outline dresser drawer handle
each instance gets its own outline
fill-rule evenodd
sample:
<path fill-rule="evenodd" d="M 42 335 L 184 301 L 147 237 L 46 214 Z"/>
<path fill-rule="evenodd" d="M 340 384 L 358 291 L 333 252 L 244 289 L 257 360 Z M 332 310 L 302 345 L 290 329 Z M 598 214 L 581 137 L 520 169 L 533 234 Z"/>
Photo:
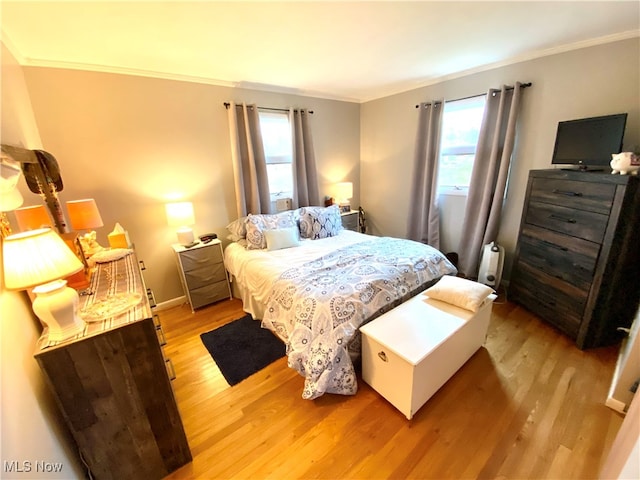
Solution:
<path fill-rule="evenodd" d="M 165 359 L 165 362 L 169 378 L 171 381 L 176 379 L 176 376 L 175 369 L 171 360 L 172 359 Z"/>
<path fill-rule="evenodd" d="M 550 242 L 546 241 L 543 240 L 543 243 L 548 246 L 561 250 L 567 252 L 568 250 L 568 248 L 567 247 L 563 247 Z"/>
<path fill-rule="evenodd" d="M 575 224 L 577 221 L 575 219 L 571 218 L 566 218 L 558 215 L 552 214 L 548 216 L 550 218 L 567 222 L 568 223 Z"/>
<path fill-rule="evenodd" d="M 572 196 L 581 197 L 583 194 L 580 192 L 565 191 L 556 189 L 554 189 L 553 192 L 554 194 L 558 194 L 568 196 Z"/>
<path fill-rule="evenodd" d="M 382 361 L 387 362 L 388 362 L 388 359 L 386 353 L 384 351 L 380 351 L 379 353 L 378 351 L 378 356 Z"/>

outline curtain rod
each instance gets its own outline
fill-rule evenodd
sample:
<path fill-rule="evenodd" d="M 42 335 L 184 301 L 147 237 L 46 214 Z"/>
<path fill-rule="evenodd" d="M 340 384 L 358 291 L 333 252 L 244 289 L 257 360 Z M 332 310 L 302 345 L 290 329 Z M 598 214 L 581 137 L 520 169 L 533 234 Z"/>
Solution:
<path fill-rule="evenodd" d="M 289 112 L 289 109 L 281 108 L 263 107 L 257 106 L 258 109 L 276 111 Z M 224 102 L 225 109 L 229 109 L 229 108 L 231 104 L 228 102 Z M 312 110 L 308 110 L 309 115 L 314 113 L 314 111 Z M 301 109 L 294 109 L 294 111 L 303 110 Z"/>
<path fill-rule="evenodd" d="M 448 102 L 459 101 L 468 99 L 480 96 L 481 95 L 485 95 L 484 92 L 483 94 L 473 95 L 456 99 L 450 100 L 445 100 Z M 524 83 L 519 86 L 524 89 L 525 88 L 532 86 L 532 82 L 527 82 L 529 83 Z M 437 105 L 444 103 L 441 101 L 434 101 L 436 102 L 430 102 L 426 104 L 428 105 L 432 105 L 430 104 Z M 507 87 L 506 90 L 512 90 L 515 88 L 513 87 Z M 415 109 L 420 107 L 419 103 L 418 105 L 415 105 Z M 495 89 L 490 89 L 493 90 L 497 90 Z"/>

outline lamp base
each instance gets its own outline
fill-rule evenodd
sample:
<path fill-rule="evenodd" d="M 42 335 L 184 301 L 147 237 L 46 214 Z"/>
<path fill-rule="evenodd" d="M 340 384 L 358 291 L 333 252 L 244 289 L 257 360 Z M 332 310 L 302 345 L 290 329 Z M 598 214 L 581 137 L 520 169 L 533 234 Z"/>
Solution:
<path fill-rule="evenodd" d="M 181 227 L 176 231 L 178 242 L 182 245 L 188 245 L 194 242 L 194 237 L 193 230 L 188 227 Z"/>
<path fill-rule="evenodd" d="M 79 302 L 79 297 L 77 292 L 71 288 L 67 287 L 67 280 L 57 280 L 46 284 L 35 287 L 33 291 L 36 296 L 33 302 L 33 308 L 34 312 L 39 318 L 49 329 L 48 335 L 50 340 L 55 341 L 62 341 L 70 338 L 82 332 L 85 327 L 85 323 L 77 314 Z"/>

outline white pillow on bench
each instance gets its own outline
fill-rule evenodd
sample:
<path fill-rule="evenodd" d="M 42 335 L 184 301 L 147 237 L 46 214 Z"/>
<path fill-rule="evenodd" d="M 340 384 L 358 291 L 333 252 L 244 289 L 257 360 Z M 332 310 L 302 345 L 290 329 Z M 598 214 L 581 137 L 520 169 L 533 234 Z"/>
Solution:
<path fill-rule="evenodd" d="M 479 308 L 488 296 L 495 292 L 492 288 L 480 283 L 454 276 L 449 275 L 445 275 L 434 285 L 426 290 L 425 292 L 430 298 L 442 301 L 473 312 L 477 312 Z"/>

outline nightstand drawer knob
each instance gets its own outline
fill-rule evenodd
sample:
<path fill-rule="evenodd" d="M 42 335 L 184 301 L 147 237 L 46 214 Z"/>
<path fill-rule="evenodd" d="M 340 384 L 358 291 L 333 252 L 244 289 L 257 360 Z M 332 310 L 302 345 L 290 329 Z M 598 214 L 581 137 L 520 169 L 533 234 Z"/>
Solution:
<path fill-rule="evenodd" d="M 379 353 L 378 351 L 378 356 L 382 361 L 387 362 L 388 362 L 388 358 L 385 352 L 384 351 L 380 351 Z"/>

